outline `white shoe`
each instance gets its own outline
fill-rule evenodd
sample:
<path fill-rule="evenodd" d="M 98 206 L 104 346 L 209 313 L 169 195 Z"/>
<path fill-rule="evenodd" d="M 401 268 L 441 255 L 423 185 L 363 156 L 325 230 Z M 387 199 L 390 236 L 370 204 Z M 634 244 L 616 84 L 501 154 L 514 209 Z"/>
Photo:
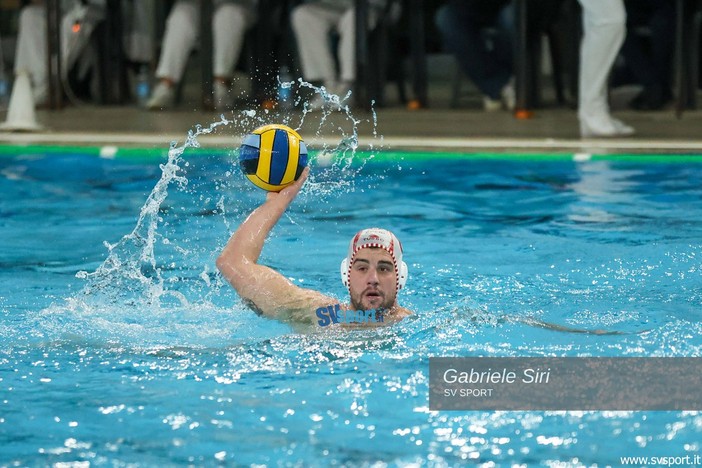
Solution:
<path fill-rule="evenodd" d="M 312 111 L 318 111 L 323 109 L 325 105 L 325 99 L 322 93 L 316 93 L 311 100 L 307 102 L 306 106 L 307 110 Z"/>
<path fill-rule="evenodd" d="M 615 118 L 611 118 L 612 122 L 622 136 L 635 134 L 635 129 L 632 127 Z"/>
<path fill-rule="evenodd" d="M 43 107 L 48 105 L 49 99 L 49 92 L 48 85 L 43 86 L 38 86 L 33 89 L 33 95 L 34 103 L 36 107 Z"/>
<path fill-rule="evenodd" d="M 580 118 L 580 127 L 581 137 L 585 138 L 598 137 L 607 137 L 630 136 L 634 134 L 635 132 L 634 128 L 627 125 L 620 121 L 609 116 L 603 116 L 596 118 Z"/>
<path fill-rule="evenodd" d="M 339 99 L 339 103 L 346 101 L 351 96 L 353 87 L 353 82 L 347 81 L 341 81 L 331 88 L 333 94 L 337 95 Z"/>
<path fill-rule="evenodd" d="M 514 86 L 510 80 L 502 89 L 501 92 L 501 97 L 502 103 L 505 109 L 511 111 L 515 110 L 516 104 L 516 94 Z"/>
<path fill-rule="evenodd" d="M 175 104 L 175 92 L 174 87 L 168 85 L 162 82 L 161 82 L 156 85 L 150 98 L 146 104 L 146 108 L 150 110 L 163 109 L 167 109 L 173 107 Z"/>
<path fill-rule="evenodd" d="M 483 107 L 484 111 L 489 112 L 496 112 L 502 110 L 502 101 L 498 99 L 494 100 L 489 97 L 486 94 L 483 98 Z"/>
<path fill-rule="evenodd" d="M 214 105 L 216 110 L 229 110 L 233 107 L 234 101 L 233 97 L 228 86 L 220 81 L 214 81 L 213 85 L 214 97 Z"/>
<path fill-rule="evenodd" d="M 502 110 L 506 110 L 513 111 L 516 105 L 516 93 L 513 85 L 510 80 L 501 90 L 499 99 L 493 99 L 486 95 L 483 98 L 483 109 L 487 112 L 496 112 Z"/>
<path fill-rule="evenodd" d="M 349 86 L 342 83 L 338 84 L 332 85 L 328 87 L 323 86 L 306 105 L 307 111 L 318 111 L 324 109 L 331 111 L 342 109 L 344 105 L 343 103 L 349 95 Z"/>

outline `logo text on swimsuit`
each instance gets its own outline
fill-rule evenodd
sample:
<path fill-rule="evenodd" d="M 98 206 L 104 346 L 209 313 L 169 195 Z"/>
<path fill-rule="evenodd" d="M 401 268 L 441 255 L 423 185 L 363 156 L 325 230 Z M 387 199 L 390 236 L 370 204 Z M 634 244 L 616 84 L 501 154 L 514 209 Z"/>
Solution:
<path fill-rule="evenodd" d="M 318 318 L 318 325 L 322 327 L 337 323 L 346 324 L 357 324 L 380 323 L 384 322 L 384 315 L 382 311 L 373 309 L 365 311 L 363 310 L 342 310 L 340 304 L 331 306 L 321 307 L 316 310 L 316 315 Z"/>

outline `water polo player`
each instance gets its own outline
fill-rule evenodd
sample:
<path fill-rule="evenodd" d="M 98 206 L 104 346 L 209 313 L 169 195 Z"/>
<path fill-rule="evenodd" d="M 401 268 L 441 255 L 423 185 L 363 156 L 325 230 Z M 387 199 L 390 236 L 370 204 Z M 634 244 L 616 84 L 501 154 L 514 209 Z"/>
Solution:
<path fill-rule="evenodd" d="M 396 236 L 387 230 L 375 228 L 365 229 L 356 234 L 350 244 L 348 254 L 341 266 L 342 280 L 349 290 L 350 305 L 339 305 L 337 300 L 320 292 L 296 286 L 280 273 L 268 267 L 257 263 L 267 236 L 299 192 L 309 173 L 306 168 L 298 180 L 279 192 L 269 192 L 265 202 L 251 213 L 232 236 L 217 260 L 217 267 L 249 307 L 262 316 L 283 320 L 324 325 L 334 323 L 375 326 L 395 322 L 412 313 L 397 304 L 397 294 L 407 280 L 407 266 L 402 260 L 402 247 Z"/>

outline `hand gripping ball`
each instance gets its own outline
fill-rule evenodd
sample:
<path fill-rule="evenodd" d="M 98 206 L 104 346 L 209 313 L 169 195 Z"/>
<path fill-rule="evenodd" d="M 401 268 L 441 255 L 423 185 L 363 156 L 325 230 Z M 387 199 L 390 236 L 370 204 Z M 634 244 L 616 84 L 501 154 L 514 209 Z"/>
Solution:
<path fill-rule="evenodd" d="M 298 179 L 307 164 L 308 155 L 306 146 L 299 134 L 294 130 L 284 125 L 272 124 L 258 128 L 245 137 L 240 148 L 239 160 L 242 171 L 253 184 L 267 191 L 278 192 Z"/>

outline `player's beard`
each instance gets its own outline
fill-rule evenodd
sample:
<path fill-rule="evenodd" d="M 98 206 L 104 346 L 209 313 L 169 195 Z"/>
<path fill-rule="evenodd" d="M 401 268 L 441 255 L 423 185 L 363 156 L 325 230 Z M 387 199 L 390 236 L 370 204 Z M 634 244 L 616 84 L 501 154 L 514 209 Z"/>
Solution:
<path fill-rule="evenodd" d="M 376 289 L 368 288 L 358 293 L 350 292 L 350 300 L 353 310 L 377 310 L 381 309 L 388 310 L 395 304 L 396 294 L 389 295 Z M 372 296 L 366 294 L 371 291 L 377 293 L 377 296 Z M 373 301 L 373 297 L 378 299 Z"/>

